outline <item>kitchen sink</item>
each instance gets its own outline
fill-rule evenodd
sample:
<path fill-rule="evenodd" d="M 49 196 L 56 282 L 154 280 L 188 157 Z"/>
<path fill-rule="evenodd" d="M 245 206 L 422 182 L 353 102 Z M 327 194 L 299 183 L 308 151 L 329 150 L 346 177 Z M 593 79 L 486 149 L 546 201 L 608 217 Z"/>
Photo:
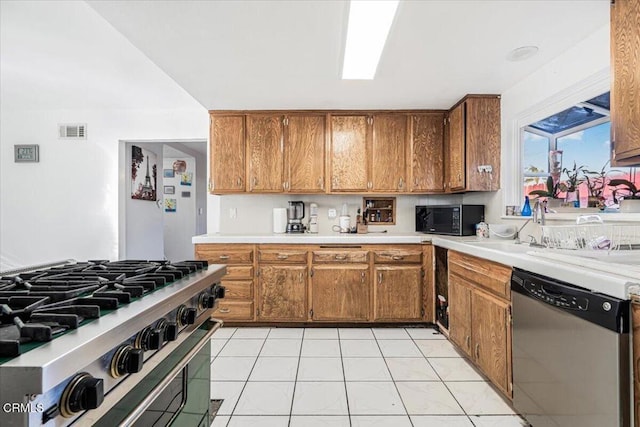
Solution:
<path fill-rule="evenodd" d="M 527 243 L 518 244 L 513 240 L 499 240 L 483 239 L 485 240 L 469 241 L 464 243 L 476 246 L 496 250 L 508 252 L 513 252 L 524 253 L 541 248 L 531 246 Z"/>

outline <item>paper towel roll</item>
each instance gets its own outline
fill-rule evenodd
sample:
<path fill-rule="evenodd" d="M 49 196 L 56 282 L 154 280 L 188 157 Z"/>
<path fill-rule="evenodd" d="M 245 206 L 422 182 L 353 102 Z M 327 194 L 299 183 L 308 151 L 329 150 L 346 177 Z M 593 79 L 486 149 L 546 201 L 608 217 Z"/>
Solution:
<path fill-rule="evenodd" d="M 273 208 L 273 233 L 285 233 L 288 219 L 287 216 L 287 208 Z"/>

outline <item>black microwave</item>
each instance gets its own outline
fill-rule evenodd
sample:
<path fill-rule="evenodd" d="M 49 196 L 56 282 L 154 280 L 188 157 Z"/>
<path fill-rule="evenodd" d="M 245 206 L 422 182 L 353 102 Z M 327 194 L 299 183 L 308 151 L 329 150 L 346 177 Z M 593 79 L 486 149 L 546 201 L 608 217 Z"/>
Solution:
<path fill-rule="evenodd" d="M 415 217 L 416 231 L 426 233 L 459 236 L 467 236 L 475 234 L 475 225 L 484 221 L 484 205 L 471 205 L 459 204 L 457 205 L 444 205 L 422 206 L 416 206 L 416 213 Z"/>

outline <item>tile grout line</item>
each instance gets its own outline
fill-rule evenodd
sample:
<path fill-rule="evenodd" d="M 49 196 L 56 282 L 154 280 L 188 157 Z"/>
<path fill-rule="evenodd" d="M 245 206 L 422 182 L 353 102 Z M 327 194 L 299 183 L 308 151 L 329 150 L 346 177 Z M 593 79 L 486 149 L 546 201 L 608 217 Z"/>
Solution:
<path fill-rule="evenodd" d="M 372 332 L 377 345 L 379 350 L 381 354 L 390 377 L 396 391 L 405 411 L 407 417 L 411 426 L 414 427 L 413 421 L 408 411 L 405 403 L 399 390 L 395 380 L 393 376 L 387 363 L 387 358 L 384 354 L 380 345 L 378 341 L 378 338 L 372 327 Z M 404 328 L 401 328 L 404 332 L 408 334 Z"/>
<path fill-rule="evenodd" d="M 290 427 L 293 414 L 293 407 L 295 399 L 295 394 L 297 387 L 298 378 L 301 360 L 302 349 L 303 347 L 306 328 L 303 328 L 302 335 L 300 342 L 300 348 L 298 354 L 298 361 L 296 371 L 296 375 L 294 381 L 294 387 L 292 395 L 292 402 L 291 402 L 289 419 L 287 425 L 289 427 Z"/>
<path fill-rule="evenodd" d="M 249 381 L 249 377 L 250 377 L 254 369 L 260 354 L 271 331 L 270 327 L 267 335 L 263 340 L 262 346 L 260 348 L 253 365 L 250 371 L 239 395 L 238 394 L 238 399 L 235 404 L 232 410 L 228 421 L 227 426 L 231 423 L 232 417 L 233 417 L 238 404 L 244 392 Z M 233 336 L 238 329 L 231 335 Z M 231 340 L 232 336 L 228 339 Z M 242 337 L 238 339 L 243 339 Z"/>
<path fill-rule="evenodd" d="M 342 378 L 343 376 L 343 383 L 345 391 L 345 397 L 347 409 L 347 414 L 349 426 L 352 427 L 352 422 L 351 418 L 347 387 L 346 380 L 346 371 L 344 365 L 344 361 L 342 351 L 342 346 L 341 342 L 340 329 L 336 327 L 338 338 L 338 342 L 340 354 L 340 361 L 343 373 Z"/>
<path fill-rule="evenodd" d="M 456 402 L 462 410 L 464 414 L 472 425 L 475 426 L 475 423 L 471 419 L 465 408 L 461 404 L 437 371 L 433 366 L 429 360 L 429 359 L 422 351 L 415 341 L 413 337 L 409 334 L 412 340 L 423 356 L 427 363 L 435 373 L 440 380 L 440 381 Z M 446 339 L 447 343 L 450 340 Z"/>

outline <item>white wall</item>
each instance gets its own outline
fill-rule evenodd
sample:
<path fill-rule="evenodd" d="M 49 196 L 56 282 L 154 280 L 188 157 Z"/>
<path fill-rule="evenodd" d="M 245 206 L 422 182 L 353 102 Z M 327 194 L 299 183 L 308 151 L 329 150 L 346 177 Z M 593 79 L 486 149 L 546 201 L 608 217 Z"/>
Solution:
<path fill-rule="evenodd" d="M 118 186 L 124 172 L 118 170 L 118 140 L 155 139 L 205 139 L 208 133 L 208 115 L 205 109 L 162 110 L 15 110 L 3 107 L 0 123 L 0 270 L 69 258 L 82 260 L 90 258 L 118 259 Z M 57 139 L 57 123 L 87 123 L 88 139 L 83 141 L 62 141 Z M 13 144 L 40 144 L 40 163 L 13 163 Z"/>
<path fill-rule="evenodd" d="M 464 195 L 464 203 L 485 203 L 488 222 L 499 222 L 506 205 L 522 205 L 520 174 L 522 163 L 520 147 L 520 128 L 526 125 L 563 110 L 573 105 L 609 90 L 609 27 L 606 26 L 593 34 L 503 93 L 501 105 L 502 146 L 501 161 L 501 190 L 494 193 L 469 193 Z"/>
<path fill-rule="evenodd" d="M 198 170 L 196 164 L 195 158 L 188 156 L 184 156 L 177 158 L 164 158 L 164 169 L 172 169 L 173 162 L 176 160 L 184 160 L 187 164 L 186 172 L 193 172 L 193 178 L 191 186 L 181 185 L 181 179 L 178 173 L 172 178 L 163 178 L 164 186 L 174 186 L 175 190 L 175 194 L 162 194 L 163 199 L 176 199 L 176 212 L 166 212 L 163 205 L 164 227 L 164 254 L 167 259 L 173 261 L 179 261 L 193 258 L 193 254 L 194 250 L 191 241 L 192 236 L 197 234 L 196 225 L 196 194 L 199 189 L 196 177 L 203 172 Z M 182 192 L 186 191 L 190 193 L 190 197 L 182 197 Z"/>

